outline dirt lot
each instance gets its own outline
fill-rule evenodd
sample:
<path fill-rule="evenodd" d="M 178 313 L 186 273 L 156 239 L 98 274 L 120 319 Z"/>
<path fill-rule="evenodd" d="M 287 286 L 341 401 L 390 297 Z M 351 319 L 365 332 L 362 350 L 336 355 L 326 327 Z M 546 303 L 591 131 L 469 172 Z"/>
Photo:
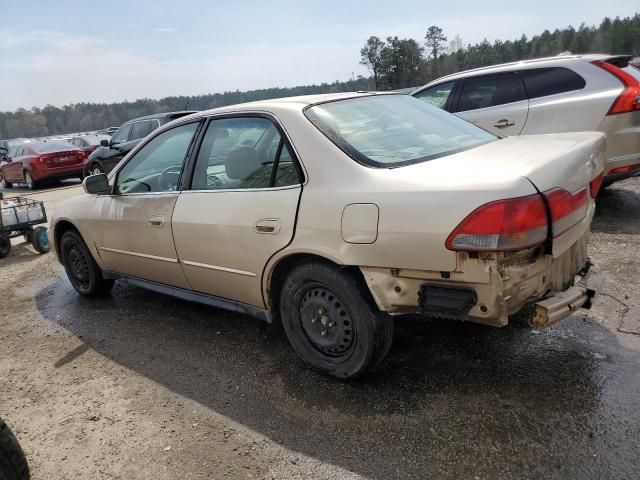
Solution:
<path fill-rule="evenodd" d="M 473 479 L 518 478 L 638 478 L 640 451 L 640 300 L 640 182 L 638 178 L 618 184 L 602 193 L 593 227 L 591 254 L 607 275 L 607 283 L 593 310 L 579 314 L 543 332 L 513 325 L 499 330 L 470 324 L 399 320 L 396 339 L 388 360 L 379 372 L 353 383 L 338 383 L 304 369 L 279 330 L 250 318 L 176 300 L 129 286 L 117 285 L 110 297 L 95 301 L 84 300 L 74 293 L 52 254 L 37 256 L 29 246 L 15 244 L 13 254 L 0 262 L 0 415 L 12 426 L 27 453 L 34 479 L 171 478 L 460 478 Z M 34 195 L 47 201 L 48 210 L 78 189 L 70 188 Z"/>

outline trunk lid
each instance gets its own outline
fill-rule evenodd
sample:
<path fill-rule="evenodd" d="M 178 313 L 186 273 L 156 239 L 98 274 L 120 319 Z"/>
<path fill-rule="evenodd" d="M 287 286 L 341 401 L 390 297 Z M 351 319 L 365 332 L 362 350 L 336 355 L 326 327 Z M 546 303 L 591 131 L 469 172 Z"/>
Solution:
<path fill-rule="evenodd" d="M 526 177 L 540 193 L 545 196 L 549 216 L 553 217 L 550 235 L 552 239 L 552 252 L 555 258 L 560 256 L 588 231 L 595 208 L 595 203 L 589 192 L 590 183 L 600 175 L 604 169 L 606 142 L 604 134 L 593 132 L 570 133 L 511 137 L 448 158 L 455 163 L 457 169 L 469 176 L 478 178 L 486 175 Z M 568 213 L 562 210 L 569 207 Z M 575 202 L 575 206 L 571 207 L 571 202 Z"/>
<path fill-rule="evenodd" d="M 84 159 L 84 152 L 79 149 L 75 150 L 69 150 L 50 153 L 46 153 L 41 156 L 44 164 L 49 168 L 56 168 L 82 164 Z"/>

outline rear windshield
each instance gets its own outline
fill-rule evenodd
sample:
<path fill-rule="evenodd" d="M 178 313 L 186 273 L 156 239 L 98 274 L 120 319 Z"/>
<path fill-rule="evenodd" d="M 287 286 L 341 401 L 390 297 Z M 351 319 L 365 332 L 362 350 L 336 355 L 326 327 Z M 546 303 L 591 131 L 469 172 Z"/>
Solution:
<path fill-rule="evenodd" d="M 76 149 L 77 147 L 69 143 L 59 142 L 55 143 L 47 142 L 37 143 L 32 145 L 31 148 L 37 153 L 43 154 L 44 153 L 49 153 L 68 150 Z"/>
<path fill-rule="evenodd" d="M 307 118 L 333 142 L 350 156 L 361 163 L 375 167 L 386 168 L 421 162 L 451 154 L 481 145 L 496 139 L 497 137 L 447 112 L 407 95 L 382 95 L 355 98 L 316 105 L 306 110 Z"/>

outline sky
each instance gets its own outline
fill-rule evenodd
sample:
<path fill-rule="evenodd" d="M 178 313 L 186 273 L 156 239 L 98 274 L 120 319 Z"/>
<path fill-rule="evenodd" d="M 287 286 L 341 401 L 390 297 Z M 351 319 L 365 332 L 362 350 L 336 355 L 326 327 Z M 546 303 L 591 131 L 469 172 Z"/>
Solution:
<path fill-rule="evenodd" d="M 194 95 L 227 91 L 314 84 L 348 79 L 368 72 L 359 64 L 361 47 L 369 36 L 413 38 L 421 42 L 429 25 L 439 25 L 450 39 L 459 34 L 465 44 L 483 40 L 512 39 L 570 25 L 597 24 L 605 17 L 629 16 L 640 10 L 639 0 L 581 1 L 541 0 L 534 2 L 525 1 L 459 0 L 453 2 L 418 0 L 371 0 L 358 2 L 349 0 L 267 0 L 211 0 L 150 0 L 64 1 L 0 0 L 0 111 L 84 102 L 109 102 L 180 95 Z"/>

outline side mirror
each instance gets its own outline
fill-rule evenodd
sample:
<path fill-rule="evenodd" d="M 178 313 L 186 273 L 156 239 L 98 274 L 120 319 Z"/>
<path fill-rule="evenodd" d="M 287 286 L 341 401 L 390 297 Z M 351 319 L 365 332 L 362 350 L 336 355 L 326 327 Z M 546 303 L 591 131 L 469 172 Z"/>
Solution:
<path fill-rule="evenodd" d="M 100 145 L 104 147 L 109 147 L 109 140 L 105 139 L 103 139 L 100 141 Z"/>
<path fill-rule="evenodd" d="M 100 194 L 109 193 L 109 185 L 107 177 L 105 174 L 89 175 L 84 179 L 82 184 L 85 192 L 89 194 Z"/>

